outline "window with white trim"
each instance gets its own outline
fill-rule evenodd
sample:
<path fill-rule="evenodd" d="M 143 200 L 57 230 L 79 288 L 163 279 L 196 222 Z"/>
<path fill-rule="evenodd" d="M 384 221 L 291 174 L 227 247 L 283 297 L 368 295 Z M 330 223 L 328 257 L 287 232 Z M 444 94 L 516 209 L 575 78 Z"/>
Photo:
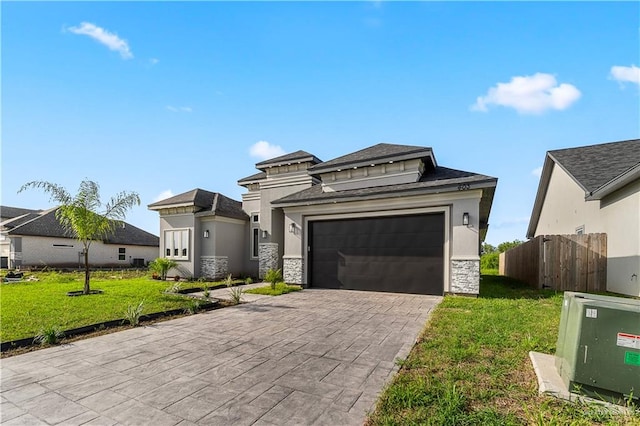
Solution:
<path fill-rule="evenodd" d="M 250 244 L 250 259 L 257 259 L 259 256 L 259 240 L 260 230 L 259 217 L 258 213 L 252 213 L 251 215 L 252 219 L 251 223 Z"/>
<path fill-rule="evenodd" d="M 189 229 L 182 229 L 178 230 L 167 230 L 164 234 L 164 239 L 165 257 L 173 259 L 178 259 L 185 260 L 189 258 Z"/>
<path fill-rule="evenodd" d="M 126 248 L 119 248 L 118 251 L 118 260 L 122 261 L 126 260 Z"/>

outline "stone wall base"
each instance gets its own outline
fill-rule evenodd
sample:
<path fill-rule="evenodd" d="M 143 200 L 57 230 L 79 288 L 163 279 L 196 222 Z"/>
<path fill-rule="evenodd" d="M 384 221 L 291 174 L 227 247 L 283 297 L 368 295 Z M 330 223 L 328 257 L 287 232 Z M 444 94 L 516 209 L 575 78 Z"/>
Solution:
<path fill-rule="evenodd" d="M 270 269 L 278 269 L 279 262 L 278 249 L 278 243 L 260 243 L 258 248 L 259 260 L 259 278 L 263 279 L 266 273 Z"/>
<path fill-rule="evenodd" d="M 219 280 L 227 277 L 228 273 L 228 256 L 201 256 L 200 261 L 200 277 L 206 278 L 208 279 Z"/>
<path fill-rule="evenodd" d="M 479 294 L 480 272 L 480 260 L 451 260 L 451 286 L 450 291 L 451 293 L 475 295 Z"/>
<path fill-rule="evenodd" d="M 297 284 L 301 285 L 303 281 L 303 258 L 284 257 L 283 260 L 283 278 L 286 283 L 293 284 Z"/>

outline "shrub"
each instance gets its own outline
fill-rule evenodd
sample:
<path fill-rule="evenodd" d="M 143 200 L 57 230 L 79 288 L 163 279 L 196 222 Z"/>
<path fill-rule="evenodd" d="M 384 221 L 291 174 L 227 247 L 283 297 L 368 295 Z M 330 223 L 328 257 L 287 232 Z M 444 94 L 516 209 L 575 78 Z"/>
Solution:
<path fill-rule="evenodd" d="M 170 259 L 164 258 L 157 258 L 149 264 L 149 269 L 154 272 L 160 275 L 160 279 L 166 280 L 168 271 L 173 268 L 175 268 L 178 266 L 177 262 Z"/>
<path fill-rule="evenodd" d="M 229 275 L 226 281 L 227 286 L 229 289 L 229 293 L 231 300 L 231 301 L 234 305 L 240 303 L 242 298 L 243 290 L 240 286 L 236 286 L 236 287 L 233 286 L 233 282 L 231 279 L 231 275 Z"/>
<path fill-rule="evenodd" d="M 195 314 L 196 313 L 200 310 L 201 306 L 201 304 L 199 300 L 195 299 L 191 299 L 188 303 L 187 307 L 185 309 L 185 313 L 191 314 Z"/>
<path fill-rule="evenodd" d="M 182 287 L 182 284 L 178 281 L 168 286 L 165 290 L 165 292 L 170 293 L 179 293 Z"/>
<path fill-rule="evenodd" d="M 132 305 L 128 305 L 124 316 L 131 326 L 135 327 L 139 325 L 139 321 L 144 307 L 144 301 L 142 301 L 136 306 Z"/>
<path fill-rule="evenodd" d="M 210 295 L 210 291 L 208 286 L 205 284 L 203 287 L 203 296 L 208 299 Z"/>
<path fill-rule="evenodd" d="M 43 345 L 47 344 L 52 345 L 58 343 L 60 339 L 64 338 L 64 333 L 59 327 L 55 326 L 50 326 L 41 330 L 34 338 L 33 343 Z"/>
<path fill-rule="evenodd" d="M 281 269 L 273 270 L 275 269 L 270 269 L 266 272 L 265 276 L 265 280 L 271 283 L 271 289 L 275 291 L 276 285 L 278 282 L 282 282 L 283 280 Z"/>
<path fill-rule="evenodd" d="M 245 277 L 245 284 L 251 284 L 253 283 L 253 279 L 251 277 L 247 277 L 246 279 Z"/>

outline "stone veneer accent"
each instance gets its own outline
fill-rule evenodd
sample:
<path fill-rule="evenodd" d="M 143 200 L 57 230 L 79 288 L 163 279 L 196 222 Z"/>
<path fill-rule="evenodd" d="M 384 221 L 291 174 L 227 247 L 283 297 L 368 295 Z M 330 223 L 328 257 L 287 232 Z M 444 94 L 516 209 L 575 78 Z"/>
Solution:
<path fill-rule="evenodd" d="M 303 275 L 303 259 L 298 257 L 293 258 L 291 257 L 283 257 L 283 278 L 286 283 L 302 285 Z"/>
<path fill-rule="evenodd" d="M 228 275 L 228 256 L 200 256 L 200 276 L 202 277 L 216 280 L 224 278 Z"/>
<path fill-rule="evenodd" d="M 480 260 L 451 260 L 451 293 L 468 294 L 479 295 L 480 269 Z"/>
<path fill-rule="evenodd" d="M 259 260 L 259 278 L 263 279 L 266 273 L 269 269 L 278 269 L 279 260 L 278 251 L 278 243 L 260 243 L 258 248 Z"/>

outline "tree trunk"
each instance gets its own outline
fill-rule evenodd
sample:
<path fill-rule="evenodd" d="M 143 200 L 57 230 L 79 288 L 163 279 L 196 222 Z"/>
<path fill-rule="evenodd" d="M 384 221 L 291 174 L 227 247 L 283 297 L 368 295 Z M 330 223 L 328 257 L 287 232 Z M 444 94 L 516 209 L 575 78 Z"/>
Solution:
<path fill-rule="evenodd" d="M 90 271 L 89 266 L 88 249 L 89 248 L 85 247 L 84 252 L 85 275 L 84 288 L 84 294 L 86 295 L 90 294 Z"/>

